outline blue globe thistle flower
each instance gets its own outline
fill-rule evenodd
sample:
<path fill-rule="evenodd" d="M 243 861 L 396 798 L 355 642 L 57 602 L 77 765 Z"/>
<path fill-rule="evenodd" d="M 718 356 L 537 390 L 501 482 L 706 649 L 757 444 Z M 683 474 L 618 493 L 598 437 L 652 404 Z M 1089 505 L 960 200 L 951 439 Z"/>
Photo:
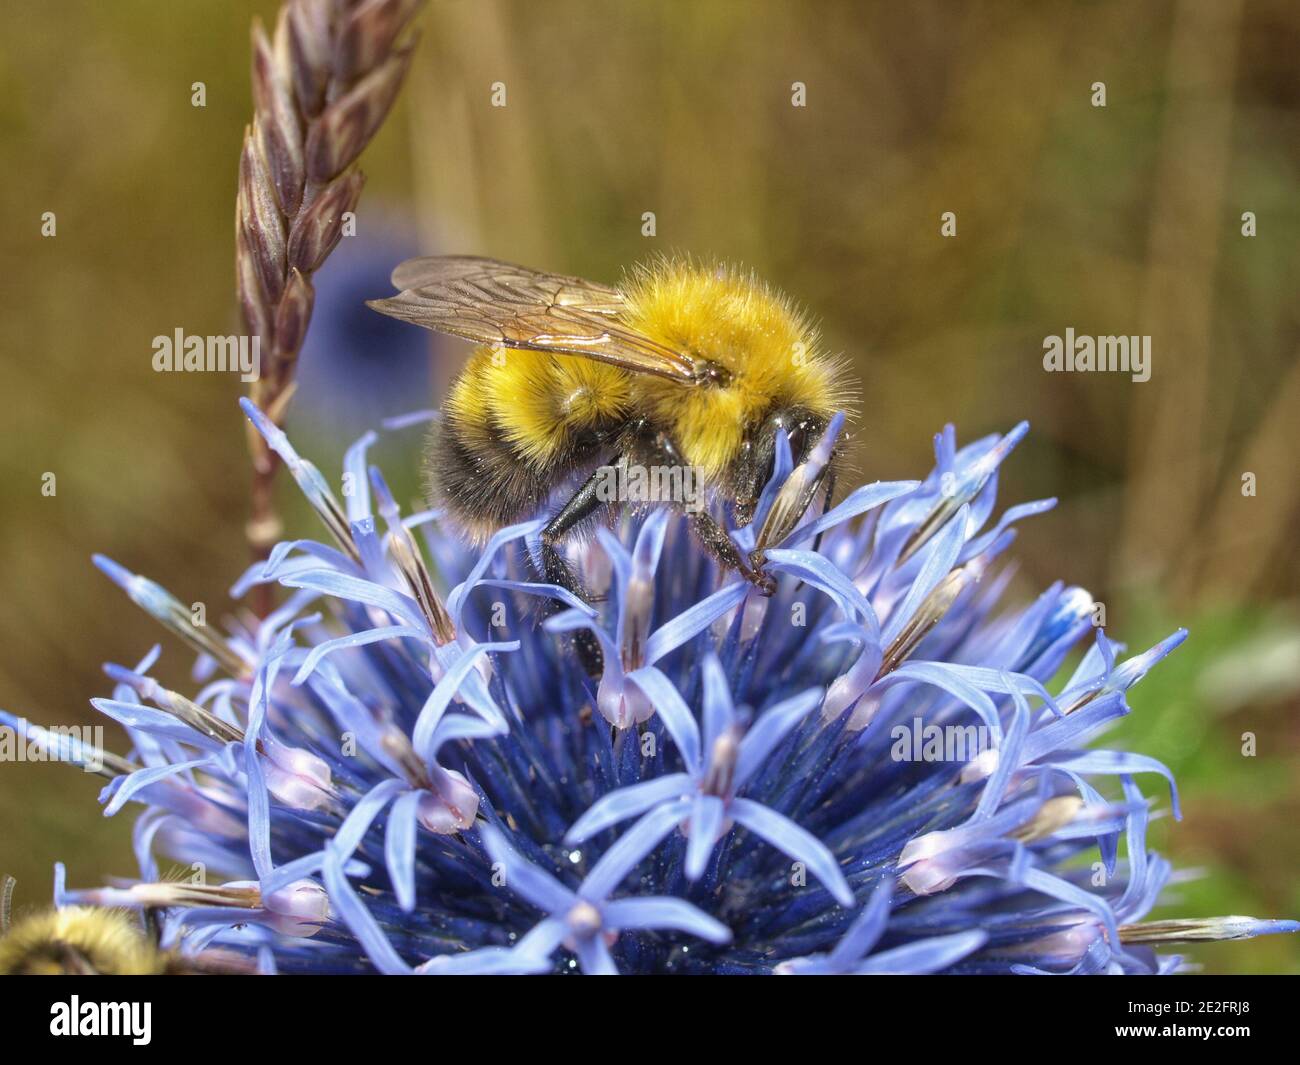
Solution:
<path fill-rule="evenodd" d="M 127 729 L 134 749 L 122 759 L 5 715 L 30 741 L 106 775 L 105 814 L 136 804 L 135 845 L 142 879 L 118 887 L 69 890 L 56 868 L 56 903 L 144 907 L 160 914 L 166 944 L 192 954 L 216 947 L 255 955 L 265 971 L 425 973 L 658 972 L 697 973 L 1152 973 L 1176 970 L 1181 958 L 1156 953 L 1161 944 L 1297 930 L 1297 922 L 1230 918 L 1144 922 L 1172 873 L 1145 841 L 1153 805 L 1137 778 L 1165 777 L 1175 818 L 1179 798 L 1167 768 L 1144 755 L 1089 746 L 1094 735 L 1130 711 L 1126 693 L 1187 635 L 1182 631 L 1130 659 L 1092 623 L 1092 597 L 1058 582 L 1027 607 L 1001 606 L 1010 571 L 1001 563 L 1020 519 L 1050 508 L 1051 500 L 1010 508 L 994 520 L 998 469 L 1028 427 L 957 448 L 951 426 L 936 438 L 937 468 L 925 479 L 860 486 L 829 512 L 806 517 L 766 558 L 780 585 L 770 599 L 721 573 L 666 510 L 626 515 L 568 551 L 597 599 L 591 604 L 532 576 L 539 520 L 502 529 L 478 552 L 444 532 L 434 511 L 403 515 L 367 455 L 373 432 L 347 450 L 341 495 L 254 406 L 243 407 L 321 517 L 330 541 L 289 540 L 235 583 L 234 595 L 270 581 L 290 594 L 266 619 L 237 618 L 223 635 L 199 625 L 165 589 L 102 557 L 96 565 L 199 655 L 193 697 L 163 688 L 151 675 L 159 648 L 132 667 L 107 666 L 113 696 L 93 704 Z M 784 439 L 754 520 L 758 525 L 828 457 L 839 420 L 806 465 L 794 469 Z M 588 678 L 569 643 L 576 630 L 592 632 L 604 651 L 602 675 Z M 159 855 L 205 875 L 164 881 Z M 1089 645 L 1065 683 L 1054 683 L 1070 652 Z M 753 547 L 753 526 L 732 532 L 741 547 Z"/>

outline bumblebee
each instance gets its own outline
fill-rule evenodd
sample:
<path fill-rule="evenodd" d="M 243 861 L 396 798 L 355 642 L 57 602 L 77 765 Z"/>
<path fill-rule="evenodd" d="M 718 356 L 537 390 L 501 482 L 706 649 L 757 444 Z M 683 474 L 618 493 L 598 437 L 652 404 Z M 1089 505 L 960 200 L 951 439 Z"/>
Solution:
<path fill-rule="evenodd" d="M 0 939 L 0 974 L 11 975 L 107 974 L 112 975 L 137 975 L 160 974 L 168 971 L 167 956 L 153 947 L 130 916 L 123 911 L 76 906 L 41 911 L 14 924 Z"/>
<path fill-rule="evenodd" d="M 157 947 L 157 925 L 150 914 L 143 923 L 126 910 L 81 905 L 42 909 L 14 921 L 11 912 L 15 878 L 5 875 L 0 883 L 0 976 L 19 975 L 150 975 L 224 973 L 232 975 L 257 971 L 248 959 L 228 951 L 210 949 L 189 957 Z"/>
<path fill-rule="evenodd" d="M 127 911 L 85 906 L 72 906 L 55 909 L 45 909 L 18 920 L 0 935 L 0 975 L 168 975 L 245 974 L 257 971 L 251 960 L 231 952 L 211 948 L 193 957 L 159 949 L 134 916 Z"/>
<path fill-rule="evenodd" d="M 786 431 L 795 464 L 804 461 L 846 400 L 840 364 L 821 350 L 807 319 L 771 287 L 734 269 L 666 259 L 639 269 L 617 287 L 479 257 L 426 257 L 406 261 L 392 273 L 398 296 L 368 302 L 381 313 L 480 344 L 452 386 L 426 452 L 429 497 L 469 538 L 480 542 L 497 529 L 540 513 L 558 487 L 584 479 L 541 532 L 541 566 L 546 579 L 583 595 L 558 548 L 570 533 L 611 503 L 600 488 L 610 466 L 692 467 L 710 492 L 733 504 L 736 523 L 749 524 L 775 461 L 779 432 Z M 688 520 L 703 546 L 722 567 L 737 571 L 768 596 L 776 584 L 763 570 L 761 549 L 794 527 L 824 483 L 824 507 L 833 491 L 833 464 L 829 460 L 799 497 L 771 510 L 753 552 L 743 554 L 708 508 L 691 508 Z"/>

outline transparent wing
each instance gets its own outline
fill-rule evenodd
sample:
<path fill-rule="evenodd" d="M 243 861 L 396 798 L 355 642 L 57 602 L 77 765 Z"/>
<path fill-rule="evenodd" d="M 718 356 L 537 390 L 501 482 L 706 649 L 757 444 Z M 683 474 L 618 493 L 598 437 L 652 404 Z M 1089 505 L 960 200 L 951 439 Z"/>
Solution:
<path fill-rule="evenodd" d="M 620 292 L 612 287 L 570 276 L 543 273 L 509 263 L 478 257 L 424 257 L 403 262 L 392 274 L 393 285 L 403 291 L 393 297 L 368 302 L 369 306 L 389 316 L 488 345 L 576 355 L 616 365 L 632 372 L 653 374 L 689 384 L 703 380 L 692 358 L 664 346 L 624 325 L 617 318 L 626 306 Z"/>
<path fill-rule="evenodd" d="M 459 283 L 463 286 L 478 286 L 486 295 L 501 295 L 504 289 L 508 298 L 531 302 L 542 300 L 549 305 L 573 306 L 603 314 L 617 314 L 624 306 L 623 296 L 616 288 L 575 277 L 544 273 L 497 260 L 474 256 L 415 257 L 397 266 L 391 276 L 392 284 L 400 290 L 411 290 Z"/>

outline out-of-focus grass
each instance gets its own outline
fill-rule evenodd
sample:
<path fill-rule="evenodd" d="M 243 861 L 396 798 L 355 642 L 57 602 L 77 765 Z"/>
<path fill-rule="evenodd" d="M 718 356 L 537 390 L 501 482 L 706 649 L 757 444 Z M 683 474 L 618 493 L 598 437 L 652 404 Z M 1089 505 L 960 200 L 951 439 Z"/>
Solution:
<path fill-rule="evenodd" d="M 1121 738 L 1170 762 L 1183 784 L 1187 820 L 1153 830 L 1178 863 L 1206 865 L 1211 875 L 1179 889 L 1187 911 L 1296 916 L 1296 701 L 1259 694 L 1235 707 L 1201 680 L 1219 661 L 1280 627 L 1277 607 L 1300 597 L 1292 544 L 1300 489 L 1290 465 L 1300 405 L 1297 200 L 1300 18 L 1287 0 L 1060 5 L 724 2 L 616 5 L 432 2 L 404 101 L 367 156 L 361 223 L 407 217 L 427 250 L 484 253 L 613 281 L 629 263 L 669 249 L 742 261 L 796 296 L 820 319 L 828 345 L 852 357 L 863 392 L 853 459 L 862 478 L 913 476 L 928 468 L 930 435 L 951 420 L 965 439 L 1030 418 L 1034 430 L 1002 474 L 1003 500 L 1060 496 L 1058 510 L 1023 527 L 1016 550 L 1022 599 L 1058 577 L 1084 585 L 1110 608 L 1110 632 L 1138 649 L 1184 623 L 1193 637 L 1137 689 Z M 0 83 L 0 153 L 9 175 L 0 245 L 0 394 L 4 397 L 0 706 L 57 724 L 93 720 L 86 699 L 105 690 L 100 661 L 134 661 L 161 634 L 88 564 L 91 551 L 104 551 L 220 617 L 229 584 L 242 567 L 247 467 L 233 379 L 152 373 L 150 338 L 178 327 L 199 335 L 234 330 L 232 198 L 239 140 L 248 115 L 248 19 L 275 13 L 271 0 L 60 0 L 11 19 Z M 125 815 L 105 824 L 93 802 L 93 780 L 49 766 L 1 766 L 0 867 L 20 875 L 19 900 L 48 896 L 50 861 L 66 857 L 75 883 L 130 871 Z M 1042 339 L 1070 327 L 1089 334 L 1153 334 L 1153 380 L 1042 373 Z M 1275 939 L 1196 950 L 1210 969 L 1296 969 L 1295 941 Z M 410 470 L 400 496 L 415 491 L 413 435 L 378 453 L 386 470 Z M 347 442 L 300 423 L 322 468 L 333 469 Z M 188 655 L 168 644 L 162 676 L 181 685 Z M 305 534 L 313 520 L 285 493 L 289 529 Z M 1258 758 L 1241 759 L 1239 733 L 1254 727 L 1261 736 Z M 939 214 L 957 213 L 957 239 L 939 237 Z M 509 106 L 489 107 L 489 85 L 506 81 Z M 57 212 L 58 237 L 40 238 L 40 214 Z M 1240 236 L 1241 211 L 1257 213 L 1259 236 Z M 1241 471 L 1258 473 L 1259 495 L 1241 496 Z M 1092 82 L 1107 83 L 1108 107 L 1089 106 Z M 190 85 L 206 82 L 208 107 L 190 107 Z M 806 83 L 808 107 L 789 106 L 793 81 Z M 658 237 L 641 237 L 642 212 L 656 212 Z M 59 475 L 57 497 L 39 494 L 44 471 Z"/>
<path fill-rule="evenodd" d="M 1180 869 L 1199 870 L 1204 874 L 1170 889 L 1158 916 L 1204 916 L 1232 913 L 1291 916 L 1300 913 L 1300 839 L 1295 830 L 1300 814 L 1300 614 L 1293 607 L 1272 609 L 1208 606 L 1183 621 L 1191 631 L 1188 640 L 1131 692 L 1134 711 L 1114 733 L 1118 743 L 1161 759 L 1175 772 L 1182 801 L 1183 822 L 1160 819 L 1153 824 L 1152 843 Z M 1190 956 L 1218 972 L 1300 972 L 1300 950 L 1290 936 L 1197 948 Z M 1133 620 L 1131 649 L 1138 650 L 1175 628 L 1169 611 L 1153 596 L 1146 610 Z M 1160 786 L 1152 776 L 1147 791 L 1158 795 Z"/>

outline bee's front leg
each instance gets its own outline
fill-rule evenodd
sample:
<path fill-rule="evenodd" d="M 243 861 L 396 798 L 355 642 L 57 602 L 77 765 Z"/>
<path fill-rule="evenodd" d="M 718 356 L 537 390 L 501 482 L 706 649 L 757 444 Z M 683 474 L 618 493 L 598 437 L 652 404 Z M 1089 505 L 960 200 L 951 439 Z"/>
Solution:
<path fill-rule="evenodd" d="M 705 549 L 721 566 L 738 571 L 742 577 L 751 582 L 759 593 L 766 597 L 772 596 L 776 589 L 776 579 L 759 568 L 754 568 L 745 560 L 723 528 L 705 511 L 698 511 L 690 514 L 691 527 Z"/>
<path fill-rule="evenodd" d="M 692 530 L 708 554 L 723 568 L 737 571 L 765 597 L 770 597 L 776 591 L 776 580 L 758 567 L 752 566 L 736 547 L 728 534 L 706 510 L 687 510 Z M 633 457 L 649 466 L 655 465 L 680 466 L 683 461 L 679 451 L 666 433 L 659 432 L 644 432 L 633 442 L 630 452 Z"/>

